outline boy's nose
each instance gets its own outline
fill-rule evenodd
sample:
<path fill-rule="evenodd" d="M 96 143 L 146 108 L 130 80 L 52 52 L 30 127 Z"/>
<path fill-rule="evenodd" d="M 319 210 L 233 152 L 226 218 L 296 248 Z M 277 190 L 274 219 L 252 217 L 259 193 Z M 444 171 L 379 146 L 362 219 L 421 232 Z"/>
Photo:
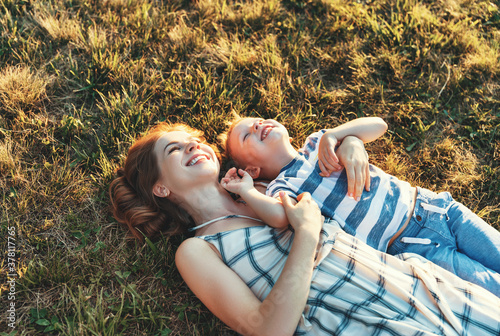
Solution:
<path fill-rule="evenodd" d="M 254 130 L 257 131 L 262 124 L 262 122 L 263 121 L 259 120 L 255 122 L 254 125 Z"/>

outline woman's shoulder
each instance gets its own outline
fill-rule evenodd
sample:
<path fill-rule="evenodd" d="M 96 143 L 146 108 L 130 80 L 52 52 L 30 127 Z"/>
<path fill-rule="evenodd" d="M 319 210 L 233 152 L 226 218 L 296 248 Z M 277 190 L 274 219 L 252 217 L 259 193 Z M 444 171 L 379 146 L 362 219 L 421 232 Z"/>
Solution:
<path fill-rule="evenodd" d="M 182 262 L 202 259 L 209 258 L 213 256 L 216 256 L 220 253 L 210 243 L 202 239 L 196 237 L 192 237 L 185 240 L 180 244 L 176 252 L 176 262 L 182 261 Z M 215 255 L 212 253 L 215 252 Z"/>
<path fill-rule="evenodd" d="M 195 237 L 190 237 L 192 238 L 188 238 L 181 243 L 178 248 L 176 252 L 176 254 L 182 253 L 180 254 L 194 253 L 205 250 L 207 248 L 209 248 L 209 243 L 202 239 Z"/>

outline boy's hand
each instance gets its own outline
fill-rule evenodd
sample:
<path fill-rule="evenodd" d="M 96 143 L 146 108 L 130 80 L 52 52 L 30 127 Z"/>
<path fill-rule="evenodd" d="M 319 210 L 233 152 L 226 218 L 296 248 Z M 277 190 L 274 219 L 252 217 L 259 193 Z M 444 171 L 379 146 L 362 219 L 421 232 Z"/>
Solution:
<path fill-rule="evenodd" d="M 368 192 L 370 189 L 370 181 L 368 155 L 365 149 L 364 144 L 361 140 L 353 136 L 347 136 L 343 141 L 337 151 L 337 154 L 340 161 L 344 166 L 346 170 L 348 182 L 348 196 L 352 197 L 359 201 L 364 187 Z"/>
<path fill-rule="evenodd" d="M 240 195 L 245 192 L 255 187 L 253 185 L 253 180 L 251 176 L 247 172 L 242 169 L 237 170 L 237 169 L 233 167 L 226 173 L 225 177 L 221 179 L 221 184 L 224 188 L 230 192 Z M 238 171 L 241 176 L 243 177 L 238 176 Z"/>
<path fill-rule="evenodd" d="M 325 133 L 322 137 L 319 144 L 318 151 L 318 164 L 321 171 L 320 176 L 325 177 L 330 176 L 332 172 L 337 171 L 343 169 L 339 162 L 339 160 L 335 152 L 335 147 L 338 141 L 334 135 L 327 133 Z"/>

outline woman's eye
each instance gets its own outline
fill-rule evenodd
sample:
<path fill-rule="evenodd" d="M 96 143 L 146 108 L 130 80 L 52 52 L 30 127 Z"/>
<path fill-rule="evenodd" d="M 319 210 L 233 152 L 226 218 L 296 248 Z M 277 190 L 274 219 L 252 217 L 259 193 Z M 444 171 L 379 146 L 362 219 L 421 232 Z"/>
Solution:
<path fill-rule="evenodd" d="M 177 146 L 173 146 L 169 149 L 168 154 L 169 154 L 175 151 L 175 150 L 179 150 L 181 148 Z"/>

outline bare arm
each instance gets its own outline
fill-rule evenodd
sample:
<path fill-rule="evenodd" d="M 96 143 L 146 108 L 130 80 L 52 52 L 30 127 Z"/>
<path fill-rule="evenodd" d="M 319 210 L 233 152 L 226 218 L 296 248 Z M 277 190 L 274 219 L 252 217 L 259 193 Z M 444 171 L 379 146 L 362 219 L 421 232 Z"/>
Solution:
<path fill-rule="evenodd" d="M 350 136 L 354 136 L 361 140 L 364 143 L 370 142 L 377 139 L 384 134 L 387 129 L 387 125 L 384 120 L 378 117 L 367 117 L 353 120 L 331 129 L 327 130 L 321 138 L 318 150 L 318 156 L 320 167 L 322 172 L 322 176 L 329 176 L 331 172 L 341 169 L 341 164 L 345 164 L 340 161 L 335 152 L 335 148 L 337 144 L 342 143 L 345 138 Z"/>
<path fill-rule="evenodd" d="M 377 139 L 385 133 L 388 127 L 384 120 L 378 117 L 364 117 L 349 121 L 332 129 L 327 130 L 325 134 L 329 136 L 329 137 L 334 136 L 338 142 L 342 142 L 343 139 L 348 136 L 355 136 L 361 140 L 365 143 L 373 141 Z"/>
<path fill-rule="evenodd" d="M 345 167 L 348 179 L 348 195 L 359 201 L 364 187 L 366 190 L 370 190 L 370 184 L 368 156 L 364 147 L 363 143 L 371 142 L 384 134 L 387 129 L 387 125 L 383 119 L 376 117 L 369 117 L 355 119 L 332 129 L 327 130 L 320 140 L 318 151 L 318 163 L 321 170 L 320 176 L 327 177 L 333 172 L 337 171 Z M 342 143 L 336 153 L 335 148 L 338 143 Z M 358 142 L 353 140 L 358 138 Z"/>
<path fill-rule="evenodd" d="M 301 201 L 293 207 L 288 197 L 284 196 L 283 202 L 291 223 L 295 230 L 295 234 L 292 246 L 283 270 L 268 296 L 261 302 L 246 285 L 237 274 L 225 265 L 209 244 L 199 238 L 192 238 L 185 241 L 179 248 L 176 254 L 176 264 L 182 276 L 192 291 L 207 307 L 211 311 L 232 329 L 244 335 L 292 335 L 296 328 L 306 303 L 312 276 L 315 252 L 322 223 L 320 211 L 315 203 L 311 199 L 310 194 L 304 194 Z"/>
<path fill-rule="evenodd" d="M 231 168 L 226 174 L 226 175 L 221 181 L 221 185 L 228 191 L 238 194 L 256 214 L 261 219 L 267 224 L 275 228 L 284 228 L 288 226 L 288 220 L 281 202 L 275 198 L 264 195 L 255 188 L 251 176 L 245 171 L 240 168 L 239 172 L 242 176 L 241 178 L 237 173 L 236 168 Z"/>

